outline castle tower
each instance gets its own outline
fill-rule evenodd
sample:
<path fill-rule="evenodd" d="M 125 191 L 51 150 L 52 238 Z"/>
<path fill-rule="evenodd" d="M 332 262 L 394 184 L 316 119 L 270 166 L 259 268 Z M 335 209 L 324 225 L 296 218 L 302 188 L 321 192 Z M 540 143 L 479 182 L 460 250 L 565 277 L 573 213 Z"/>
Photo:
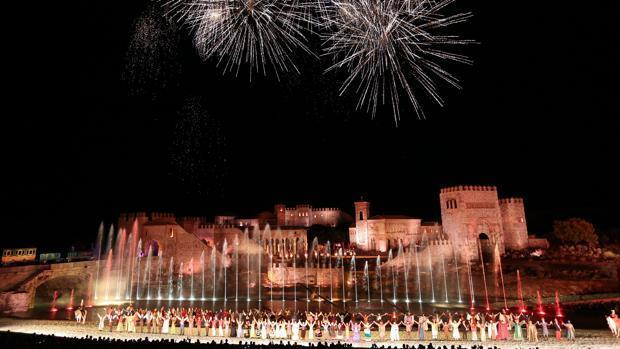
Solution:
<path fill-rule="evenodd" d="M 495 186 L 457 186 L 441 189 L 440 198 L 442 224 L 444 233 L 449 237 L 456 250 L 460 252 L 461 258 L 467 258 L 466 252 L 474 259 L 478 258 L 478 246 L 482 247 L 483 253 L 490 253 L 497 243 L 500 252 L 504 253 L 504 234 L 497 190 Z"/>
<path fill-rule="evenodd" d="M 366 220 L 369 218 L 369 211 L 370 203 L 366 201 L 357 201 L 354 203 L 355 209 L 355 219 L 356 223 Z"/>
<path fill-rule="evenodd" d="M 276 217 L 277 226 L 285 226 L 286 224 L 286 206 L 283 204 L 277 204 L 275 205 L 274 206 L 274 213 Z"/>
<path fill-rule="evenodd" d="M 355 211 L 355 230 L 354 236 L 350 236 L 350 241 L 355 243 L 358 247 L 364 250 L 370 249 L 370 242 L 368 228 L 368 224 L 370 203 L 366 201 L 354 201 Z"/>
<path fill-rule="evenodd" d="M 522 198 L 507 198 L 499 200 L 500 209 L 502 220 L 504 235 L 504 244 L 507 249 L 524 249 L 528 247 L 528 235 L 527 226 L 525 218 L 524 203 Z"/>

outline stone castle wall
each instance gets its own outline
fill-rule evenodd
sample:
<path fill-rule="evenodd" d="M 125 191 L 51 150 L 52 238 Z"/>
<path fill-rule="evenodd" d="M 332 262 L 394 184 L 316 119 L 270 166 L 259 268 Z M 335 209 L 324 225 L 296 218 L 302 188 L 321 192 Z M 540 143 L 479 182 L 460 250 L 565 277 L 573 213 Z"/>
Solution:
<path fill-rule="evenodd" d="M 504 240 L 505 248 L 510 249 L 523 249 L 528 248 L 528 234 L 525 216 L 524 203 L 522 198 L 508 198 L 499 200 L 500 211 L 502 217 L 502 221 L 504 232 Z"/>

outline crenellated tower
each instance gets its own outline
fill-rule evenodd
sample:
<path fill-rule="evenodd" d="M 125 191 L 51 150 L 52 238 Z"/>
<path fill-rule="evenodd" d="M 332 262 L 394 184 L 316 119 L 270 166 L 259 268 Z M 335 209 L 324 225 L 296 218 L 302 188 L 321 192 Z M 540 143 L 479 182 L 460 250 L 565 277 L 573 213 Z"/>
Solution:
<path fill-rule="evenodd" d="M 510 249 L 523 249 L 528 247 L 528 232 L 525 217 L 524 202 L 522 198 L 508 198 L 504 199 L 500 199 L 499 202 L 500 209 L 504 234 L 504 240 L 505 248 Z"/>

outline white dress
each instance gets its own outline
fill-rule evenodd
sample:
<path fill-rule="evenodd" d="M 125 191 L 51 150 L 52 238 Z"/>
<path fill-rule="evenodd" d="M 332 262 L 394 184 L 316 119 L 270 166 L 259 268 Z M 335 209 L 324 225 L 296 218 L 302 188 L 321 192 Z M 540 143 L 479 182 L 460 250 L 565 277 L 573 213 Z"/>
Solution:
<path fill-rule="evenodd" d="M 457 340 L 460 339 L 460 333 L 458 329 L 458 324 L 457 322 L 453 322 L 452 325 L 452 333 L 453 339 Z"/>
<path fill-rule="evenodd" d="M 169 332 L 169 325 L 170 319 L 169 317 L 165 317 L 164 319 L 163 317 L 163 321 L 161 333 L 164 334 L 168 334 Z"/>
<path fill-rule="evenodd" d="M 390 340 L 393 341 L 399 341 L 399 328 L 397 324 L 391 324 L 390 336 Z"/>
<path fill-rule="evenodd" d="M 299 340 L 299 326 L 300 326 L 298 321 L 294 321 L 292 325 L 292 340 Z"/>
<path fill-rule="evenodd" d="M 263 339 L 267 339 L 267 330 L 265 322 L 263 322 L 262 321 L 260 330 L 261 332 L 261 338 Z"/>

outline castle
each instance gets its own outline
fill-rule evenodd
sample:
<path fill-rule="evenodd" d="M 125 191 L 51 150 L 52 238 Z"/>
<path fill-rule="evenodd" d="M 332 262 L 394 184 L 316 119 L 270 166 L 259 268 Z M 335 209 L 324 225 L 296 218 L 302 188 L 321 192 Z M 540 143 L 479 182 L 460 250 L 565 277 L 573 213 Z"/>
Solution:
<path fill-rule="evenodd" d="M 413 243 L 418 244 L 436 241 L 451 244 L 453 249 L 459 251 L 462 255 L 476 258 L 479 251 L 490 253 L 496 248 L 503 254 L 506 249 L 519 250 L 530 248 L 544 248 L 548 246 L 547 240 L 528 236 L 523 198 L 511 198 L 499 199 L 497 188 L 493 186 L 456 186 L 440 189 L 441 223 L 423 223 L 421 219 L 404 216 L 370 216 L 370 203 L 365 201 L 355 202 L 355 224 L 349 230 L 350 242 L 355 244 L 357 248 L 366 251 L 374 250 L 384 252 L 401 244 L 406 248 Z"/>
<path fill-rule="evenodd" d="M 244 218 L 233 216 L 216 216 L 212 223 L 204 217 L 180 217 L 167 213 L 144 213 L 124 214 L 119 217 L 118 227 L 128 231 L 135 230 L 144 243 L 144 250 L 158 251 L 162 249 L 175 256 L 178 251 L 184 251 L 197 258 L 206 246 L 221 247 L 226 240 L 229 245 L 244 238 L 244 230 L 248 230 L 248 238 L 258 239 L 263 248 L 276 255 L 306 253 L 308 246 L 307 229 L 315 224 L 332 227 L 351 224 L 349 231 L 350 245 L 362 251 L 384 252 L 402 245 L 405 249 L 412 245 L 440 245 L 458 252 L 464 258 L 477 258 L 479 253 L 491 253 L 496 249 L 503 254 L 506 249 L 519 250 L 530 248 L 544 248 L 548 246 L 547 240 L 528 236 L 523 199 L 519 198 L 500 199 L 496 186 L 457 186 L 440 189 L 441 222 L 425 222 L 418 218 L 400 215 L 370 215 L 370 202 L 358 201 L 354 203 L 354 218 L 338 208 L 317 208 L 304 204 L 288 207 L 282 204 L 275 204 L 273 212 L 262 212 L 254 217 Z M 264 232 L 266 227 L 270 227 L 274 233 L 257 235 L 257 228 Z"/>

